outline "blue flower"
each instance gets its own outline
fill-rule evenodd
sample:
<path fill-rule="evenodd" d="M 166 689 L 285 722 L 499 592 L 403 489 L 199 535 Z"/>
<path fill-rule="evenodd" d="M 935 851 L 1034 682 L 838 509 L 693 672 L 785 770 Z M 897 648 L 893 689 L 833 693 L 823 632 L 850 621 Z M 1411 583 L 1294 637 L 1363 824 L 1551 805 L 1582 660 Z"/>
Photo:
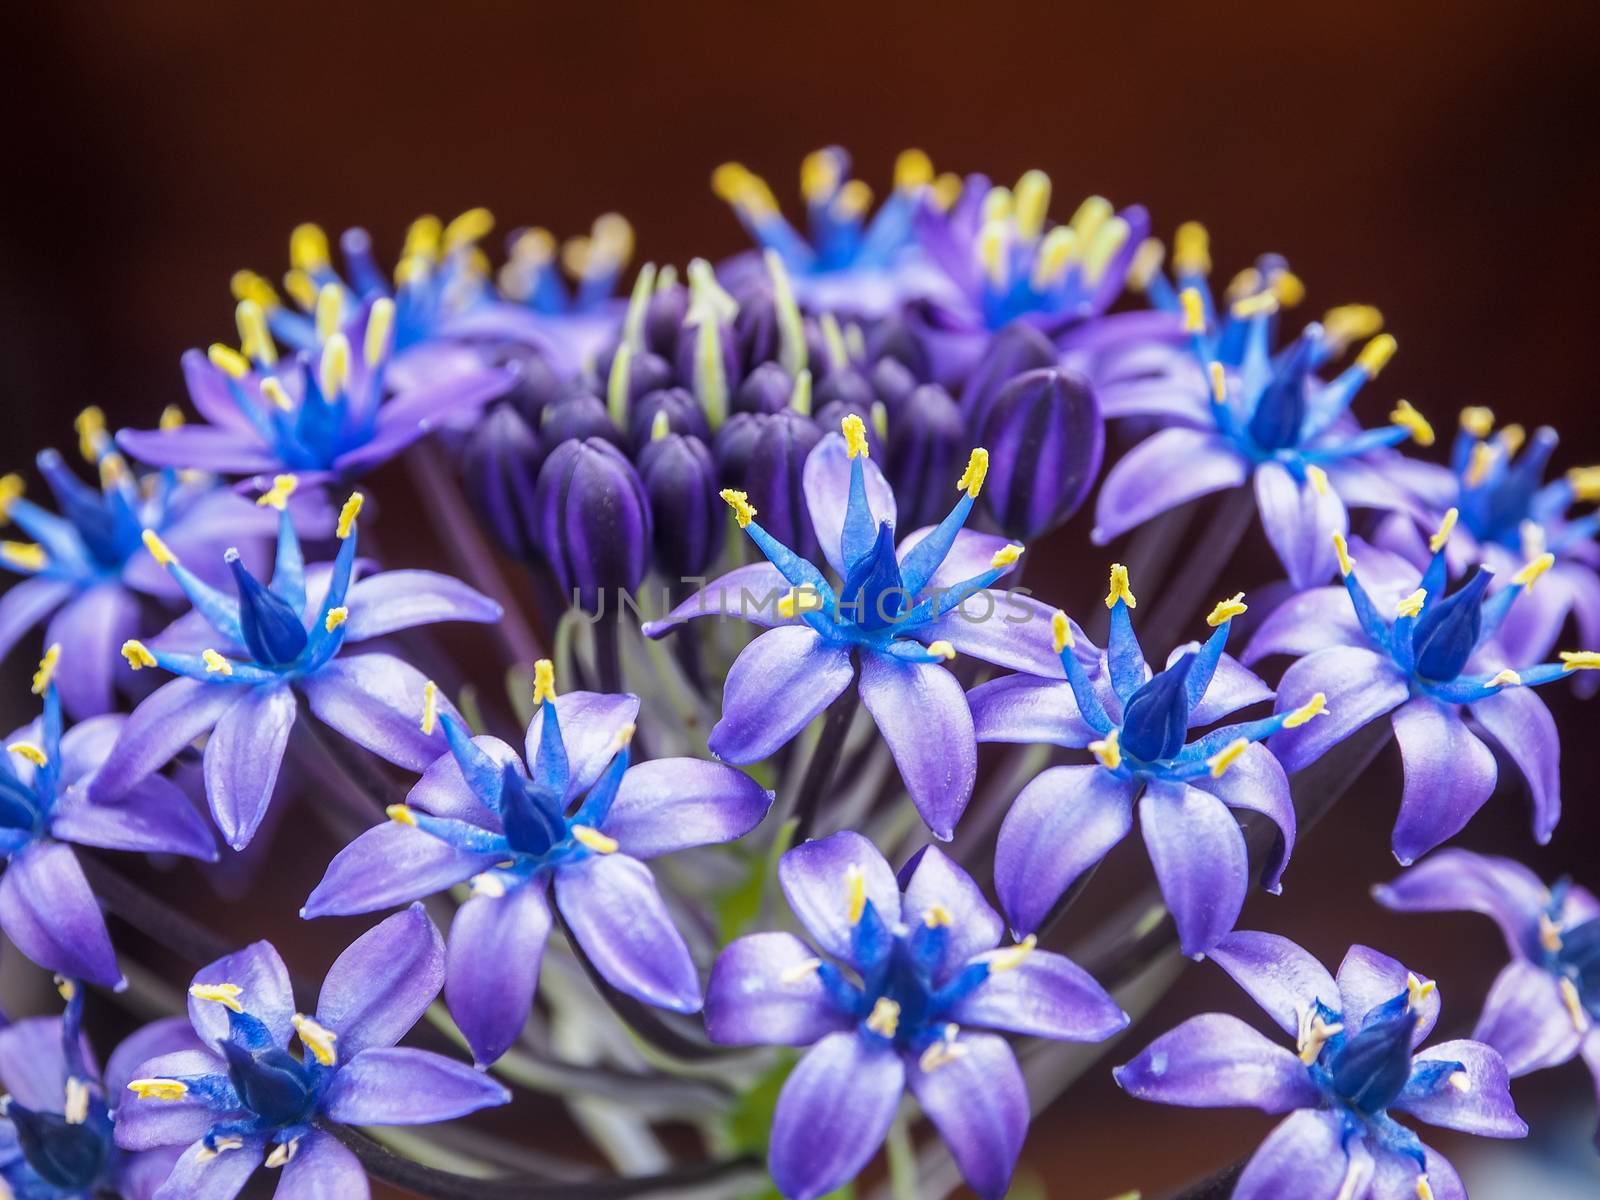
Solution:
<path fill-rule="evenodd" d="M 1065 891 L 1130 831 L 1137 799 L 1143 836 L 1185 954 L 1202 955 L 1233 927 L 1249 886 L 1245 838 L 1228 808 L 1259 812 L 1278 825 L 1284 844 L 1266 879 L 1275 892 L 1295 840 L 1295 814 L 1284 770 L 1260 742 L 1283 727 L 1303 725 L 1322 712 L 1322 696 L 1278 716 L 1226 726 L 1188 741 L 1188 732 L 1271 697 L 1271 688 L 1224 653 L 1233 618 L 1247 611 L 1240 594 L 1217 604 L 1206 620 L 1214 630 L 1204 644 L 1179 646 L 1162 671 L 1152 674 L 1132 627 L 1131 610 L 1136 604 L 1124 567 L 1111 570 L 1109 643 L 1103 657 L 1062 612 L 1052 618 L 1055 649 L 1067 680 L 1016 675 L 982 684 L 969 695 L 979 741 L 1045 742 L 1092 751 L 1099 765 L 1054 767 L 1037 776 L 1020 792 L 997 837 L 995 868 L 996 890 L 1015 930 L 1037 930 Z"/>
<path fill-rule="evenodd" d="M 473 894 L 452 922 L 446 1000 L 480 1065 L 496 1061 L 519 1035 L 529 1016 L 552 915 L 545 895 L 550 887 L 569 930 L 597 970 L 619 991 L 651 1004 L 683 1012 L 697 1011 L 702 1000 L 695 966 L 642 860 L 689 847 L 733 841 L 751 830 L 766 814 L 773 796 L 739 770 L 702 760 L 675 757 L 632 765 L 628 747 L 640 703 L 636 696 L 578 692 L 555 696 L 552 663 L 542 659 L 535 667 L 535 698 L 540 710 L 527 730 L 526 761 L 497 737 L 472 737 L 454 716 L 440 716 L 450 752 L 431 765 L 403 804 L 389 808 L 390 822 L 366 832 L 339 853 L 301 912 L 308 917 L 366 912 L 423 897 L 471 880 Z"/>
<path fill-rule="evenodd" d="M 1125 1028 L 1129 1019 L 1092 976 L 1061 955 L 1035 949 L 1034 938 L 1001 948 L 1002 922 L 969 876 L 934 846 L 919 853 L 899 879 L 869 840 L 848 830 L 789 850 L 779 862 L 779 880 L 791 908 L 828 962 L 791 933 L 769 932 L 739 938 L 725 949 L 714 966 L 707 992 L 707 1030 L 714 1042 L 811 1047 L 782 1086 L 774 1117 L 768 1161 L 776 1187 L 791 1200 L 812 1200 L 847 1184 L 881 1145 L 908 1085 L 940 1132 L 968 1182 L 986 1200 L 1004 1195 L 1026 1135 L 1029 1116 L 1026 1085 L 1006 1039 L 964 1025 L 1065 1041 L 1100 1042 Z"/>
<path fill-rule="evenodd" d="M 282 1169 L 282 1194 L 364 1198 L 370 1194 L 365 1171 L 329 1129 L 341 1125 L 416 1125 L 451 1120 L 510 1099 L 508 1091 L 469 1066 L 427 1051 L 396 1046 L 436 997 L 444 977 L 444 947 L 436 929 L 418 904 L 379 923 L 351 944 L 331 966 L 312 1015 L 297 1012 L 286 967 L 272 945 L 260 941 L 200 969 L 189 990 L 189 1016 L 203 1048 L 164 1053 L 145 1061 L 125 1087 L 134 1094 L 117 1112 L 116 1142 L 128 1151 L 185 1146 L 155 1200 L 205 1196 L 209 1200 L 232 1200 L 261 1164 Z"/>
<path fill-rule="evenodd" d="M 358 744 L 396 764 L 420 770 L 442 749 L 427 712 L 449 706 L 413 667 L 386 653 L 339 657 L 346 645 L 443 619 L 494 622 L 502 614 L 499 605 L 452 578 L 425 571 L 390 571 L 354 583 L 360 494 L 353 494 L 340 512 L 337 530 L 341 543 L 333 565 L 307 569 L 287 507 L 297 477 L 281 474 L 258 503 L 279 509 L 279 540 L 271 585 L 263 585 L 231 549 L 226 556 L 237 594 L 231 597 L 197 578 L 155 534 L 146 531 L 145 542 L 195 607 L 151 644 L 129 640 L 120 652 L 135 669 L 156 667 L 180 676 L 156 690 L 133 712 L 95 783 L 95 796 L 110 801 L 159 768 L 203 733 L 209 733 L 204 760 L 207 796 L 217 825 L 232 848 L 240 849 L 251 840 L 270 802 L 297 710 L 296 691 L 304 694 L 317 718 Z"/>
<path fill-rule="evenodd" d="M 1350 305 L 1306 326 L 1297 339 L 1281 350 L 1274 350 L 1279 308 L 1298 299 L 1303 289 L 1281 260 L 1269 256 L 1230 287 L 1227 313 L 1219 313 L 1207 282 L 1210 262 L 1204 228 L 1193 224 L 1180 228 L 1175 256 L 1176 290 L 1155 267 L 1143 266 L 1137 275 L 1158 310 L 1181 315 L 1189 349 L 1171 351 L 1164 369 L 1145 356 L 1138 376 L 1100 391 L 1105 417 L 1154 417 L 1171 424 L 1136 446 L 1109 472 L 1098 498 L 1093 539 L 1099 545 L 1195 497 L 1253 482 L 1264 531 L 1297 589 L 1324 583 L 1335 569 L 1328 534 L 1348 532 L 1346 504 L 1394 509 L 1414 508 L 1417 503 L 1390 468 L 1392 457 L 1375 462 L 1372 455 L 1409 439 L 1431 446 L 1435 435 L 1425 419 L 1406 401 L 1397 402 L 1386 429 L 1361 430 L 1347 413 L 1361 386 L 1377 375 L 1396 350 L 1395 338 L 1381 333 L 1366 344 L 1353 363 L 1328 382 L 1315 374 L 1355 338 L 1375 332 L 1381 319 L 1373 309 Z"/>
<path fill-rule="evenodd" d="M 1296 1043 L 1291 1052 L 1234 1017 L 1216 1012 L 1195 1017 L 1161 1037 L 1114 1075 L 1124 1090 L 1141 1099 L 1186 1106 L 1252 1107 L 1287 1116 L 1244 1167 L 1233 1200 L 1274 1200 L 1287 1195 L 1358 1196 L 1373 1200 L 1465 1200 L 1466 1194 L 1451 1165 L 1389 1114 L 1396 1109 L 1435 1125 L 1487 1137 L 1521 1138 L 1528 1132 L 1509 1095 L 1507 1067 L 1495 1050 L 1475 1040 L 1451 1040 L 1415 1053 L 1437 1021 L 1441 1004 L 1433 982 L 1409 972 L 1399 962 L 1365 946 L 1351 947 L 1335 978 L 1305 950 L 1278 935 L 1240 931 L 1223 940 L 1211 956 Z"/>
<path fill-rule="evenodd" d="M 0 928 L 25 955 L 54 972 L 109 987 L 123 987 L 105 921 L 70 844 L 137 852 L 180 854 L 214 861 L 215 843 L 204 821 L 176 785 L 156 775 L 133 783 L 115 804 L 103 804 L 92 794 L 102 763 L 127 719 L 120 715 L 94 716 L 64 731 L 56 678 L 65 656 L 67 671 L 75 669 L 73 651 L 51 646 L 34 676 L 33 690 L 45 703 L 42 717 L 10 735 L 0 759 Z"/>

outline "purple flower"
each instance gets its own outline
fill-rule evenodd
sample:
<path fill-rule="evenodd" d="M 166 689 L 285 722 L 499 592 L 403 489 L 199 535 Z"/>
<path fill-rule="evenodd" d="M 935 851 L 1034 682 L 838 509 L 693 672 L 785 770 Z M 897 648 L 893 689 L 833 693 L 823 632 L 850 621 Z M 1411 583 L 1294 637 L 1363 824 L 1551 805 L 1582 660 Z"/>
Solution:
<path fill-rule="evenodd" d="M 1445 848 L 1373 892 L 1385 907 L 1406 912 L 1473 911 L 1489 916 L 1500 928 L 1512 957 L 1492 987 L 1472 1037 L 1500 1052 L 1512 1078 L 1558 1065 L 1580 1054 L 1600 1085 L 1600 905 L 1593 893 L 1564 879 L 1547 888 L 1528 868 L 1509 859 Z"/>
<path fill-rule="evenodd" d="M 124 986 L 104 919 L 70 844 L 135 852 L 179 854 L 212 861 L 217 857 L 210 829 L 177 786 L 158 776 L 149 776 L 131 786 L 116 804 L 101 804 L 91 794 L 101 766 L 127 718 L 117 714 L 92 717 L 64 731 L 55 677 L 64 657 L 67 671 L 75 669 L 71 652 L 52 645 L 34 677 L 33 692 L 43 696 L 43 716 L 6 738 L 4 755 L 0 757 L 0 855 L 5 860 L 0 882 L 0 927 L 23 954 L 58 974 L 117 989 Z"/>
<path fill-rule="evenodd" d="M 1131 830 L 1135 799 L 1147 848 L 1186 955 L 1203 955 L 1233 928 L 1247 892 L 1249 873 L 1245 840 L 1228 808 L 1257 812 L 1274 821 L 1282 836 L 1282 848 L 1267 875 L 1267 886 L 1275 893 L 1294 843 L 1296 822 L 1285 771 L 1260 742 L 1284 727 L 1302 725 L 1321 712 L 1321 696 L 1278 716 L 1221 727 L 1189 743 L 1187 732 L 1271 697 L 1271 689 L 1224 652 L 1233 617 L 1247 611 L 1240 594 L 1218 604 L 1207 618 L 1214 631 L 1204 643 L 1176 647 L 1162 671 L 1152 674 L 1132 627 L 1130 609 L 1136 604 L 1122 565 L 1111 571 L 1109 644 L 1103 654 L 1060 612 L 1051 620 L 1058 670 L 1011 676 L 981 684 L 969 696 L 979 741 L 1044 742 L 1092 751 L 1099 765 L 1053 767 L 1037 776 L 1020 792 L 997 837 L 995 868 L 996 889 L 1014 930 L 1036 930 L 1068 888 Z"/>
<path fill-rule="evenodd" d="M 1157 310 L 1181 314 L 1189 351 L 1156 346 L 1120 384 L 1100 387 L 1101 406 L 1107 418 L 1146 416 L 1168 424 L 1125 455 L 1109 472 L 1097 500 L 1095 544 L 1103 544 L 1159 514 L 1203 495 L 1253 482 L 1264 531 L 1296 589 L 1322 584 L 1336 567 L 1328 535 L 1348 532 L 1347 505 L 1396 509 L 1416 507 L 1392 455 L 1376 460 L 1373 454 L 1413 437 L 1422 445 L 1433 444 L 1433 429 L 1405 400 L 1397 403 L 1388 428 L 1362 431 L 1347 412 L 1359 389 L 1379 372 L 1396 349 L 1387 333 L 1373 338 L 1349 367 L 1326 383 L 1314 373 L 1358 337 L 1377 330 L 1376 311 L 1353 306 L 1307 326 L 1289 347 L 1273 352 L 1278 310 L 1303 289 L 1281 260 L 1270 255 L 1247 274 L 1226 315 L 1218 314 L 1206 278 L 1210 263 L 1203 227 L 1180 228 L 1175 257 L 1177 289 L 1156 269 L 1139 275 Z"/>
<path fill-rule="evenodd" d="M 441 716 L 451 752 L 429 767 L 406 801 L 390 809 L 391 822 L 366 832 L 339 853 L 302 911 L 306 917 L 366 912 L 420 898 L 471 879 L 474 894 L 459 910 L 452 926 L 444 995 L 479 1064 L 494 1062 L 510 1046 L 526 1023 L 552 918 L 545 894 L 551 885 L 563 919 L 594 966 L 618 990 L 654 1005 L 685 1012 L 698 1010 L 702 1000 L 695 966 L 642 860 L 685 848 L 735 840 L 760 823 L 773 797 L 742 772 L 708 761 L 676 757 L 631 765 L 627 746 L 640 703 L 636 696 L 577 692 L 555 697 L 551 663 L 537 663 L 535 695 L 542 708 L 527 730 L 526 764 L 510 746 L 491 736 L 472 737 L 455 717 Z"/>
<path fill-rule="evenodd" d="M 768 562 L 736 569 L 684 601 L 663 619 L 645 625 L 646 635 L 659 638 L 688 620 L 707 615 L 733 616 L 772 627 L 744 648 L 728 673 L 722 713 L 708 740 L 713 754 L 736 765 L 756 762 L 778 751 L 858 679 L 860 695 L 888 745 L 917 809 L 936 836 L 948 841 L 972 793 L 977 764 L 972 719 L 959 683 L 942 664 L 960 651 L 1013 669 L 1028 669 L 1041 659 L 1015 631 L 1037 613 L 1032 602 L 987 591 L 1015 562 L 1023 547 L 963 529 L 988 469 L 987 451 L 976 449 L 958 483 L 960 498 L 943 522 L 894 544 L 895 496 L 875 464 L 868 460 L 864 423 L 852 415 L 843 419 L 844 437 L 830 433 L 808 455 L 802 480 L 810 517 L 826 560 L 842 583 L 831 585 L 822 569 L 785 546 L 754 520 L 757 513 L 744 492 L 726 488 L 721 494 Z M 1022 614 L 999 616 L 1001 601 Z"/>
<path fill-rule="evenodd" d="M 1098 403 L 1085 378 L 1074 373 L 1050 368 L 1020 374 L 1003 387 L 985 413 L 978 436 L 992 453 L 992 472 L 986 503 L 1002 533 L 1026 543 L 1036 540 L 1063 524 L 1085 500 L 1099 472 L 1104 445 L 1104 428 Z"/>
<path fill-rule="evenodd" d="M 1506 1065 L 1496 1051 L 1475 1040 L 1454 1040 L 1415 1052 L 1434 1027 L 1441 1007 L 1435 984 L 1410 972 L 1394 959 L 1364 946 L 1352 946 L 1334 979 L 1308 952 L 1276 934 L 1238 931 L 1222 941 L 1211 956 L 1296 1043 L 1291 1052 L 1235 1017 L 1219 1013 L 1201 1014 L 1162 1036 L 1114 1074 L 1121 1087 L 1140 1099 L 1193 1107 L 1254 1107 L 1273 1114 L 1289 1113 L 1250 1159 L 1233 1194 L 1235 1200 L 1276 1200 L 1289 1194 L 1319 1200 L 1463 1200 L 1466 1194 L 1452 1166 L 1389 1114 L 1394 1109 L 1438 1126 L 1487 1137 L 1518 1138 L 1528 1133 L 1510 1098 Z"/>
<path fill-rule="evenodd" d="M 1420 574 L 1401 558 L 1370 546 L 1356 547 L 1371 587 L 1364 586 L 1342 535 L 1333 537 L 1345 587 L 1307 591 L 1281 606 L 1258 628 L 1244 659 L 1248 663 L 1277 652 L 1304 655 L 1287 670 L 1278 688 L 1279 709 L 1295 708 L 1315 693 L 1327 696 L 1329 717 L 1312 725 L 1284 730 L 1270 745 L 1288 771 L 1297 771 L 1373 719 L 1389 712 L 1404 761 L 1405 783 L 1391 848 L 1405 866 L 1462 829 L 1494 790 L 1498 772 L 1493 752 L 1467 724 L 1465 713 L 1504 750 L 1527 780 L 1532 795 L 1534 836 L 1547 843 L 1560 814 L 1559 739 L 1551 714 L 1531 689 L 1580 669 L 1600 666 L 1600 655 L 1563 652 L 1562 661 L 1512 671 L 1494 641 L 1512 606 L 1553 562 L 1549 553 L 1516 573 L 1506 585 L 1489 594 L 1492 572 L 1480 567 L 1455 591 L 1447 593 L 1446 545 L 1456 518 L 1452 509 L 1431 541 L 1432 559 Z"/>
<path fill-rule="evenodd" d="M 204 1048 L 163 1053 L 144 1061 L 125 1087 L 135 1095 L 117 1111 L 116 1143 L 128 1150 L 186 1147 L 152 1200 L 233 1200 L 261 1164 L 281 1170 L 281 1195 L 364 1198 L 370 1195 L 364 1169 L 329 1129 L 341 1125 L 417 1125 L 451 1120 L 510 1099 L 506 1089 L 468 1066 L 434 1053 L 395 1045 L 415 1024 L 438 993 L 445 974 L 443 941 L 420 905 L 413 905 L 363 934 L 340 955 L 326 975 L 314 1015 L 297 1013 L 285 964 L 271 945 L 260 941 L 200 969 L 189 990 L 189 1018 Z M 300 1053 L 288 1048 L 297 1037 Z"/>
<path fill-rule="evenodd" d="M 140 540 L 145 530 L 154 530 L 181 552 L 203 561 L 230 542 L 238 542 L 253 561 L 274 523 L 245 499 L 204 479 L 168 470 L 135 474 L 110 444 L 99 409 L 91 408 L 76 420 L 85 458 L 99 470 L 99 491 L 83 483 L 54 449 L 38 455 L 38 468 L 55 495 L 59 516 L 22 497 L 24 482 L 15 474 L 0 479 L 0 523 L 13 522 L 31 541 L 0 542 L 0 566 L 27 577 L 0 597 L 0 657 L 9 652 L 28 629 L 47 620 L 45 644 L 62 644 L 74 650 L 74 669 L 58 681 L 67 713 L 78 720 L 116 708 L 116 687 L 132 683 L 113 650 L 126 639 L 140 634 L 140 600 L 145 595 L 167 602 L 182 596 Z"/>
<path fill-rule="evenodd" d="M 1128 1018 L 1094 978 L 1063 956 L 1035 949 L 1033 937 L 1000 949 L 1002 922 L 969 876 L 935 847 L 927 847 L 902 872 L 904 888 L 874 845 L 848 830 L 792 849 L 779 862 L 779 879 L 790 906 L 822 954 L 791 934 L 771 931 L 739 938 L 722 951 L 707 988 L 706 1019 L 709 1036 L 720 1044 L 810 1046 L 779 1093 L 771 1135 L 768 1164 L 778 1189 L 791 1200 L 812 1200 L 846 1184 L 865 1166 L 884 1139 L 907 1085 L 939 1131 L 969 1184 L 987 1200 L 1004 1195 L 1027 1132 L 1028 1098 L 1021 1072 L 1004 1037 L 962 1029 L 969 1026 L 1068 1041 L 1100 1042 L 1127 1027 Z"/>
<path fill-rule="evenodd" d="M 307 569 L 286 505 L 297 479 L 281 475 L 259 502 L 280 509 L 276 566 L 269 586 L 258 581 L 231 549 L 226 556 L 237 590 L 233 598 L 198 579 L 156 535 L 146 532 L 146 542 L 195 607 L 150 644 L 125 642 L 121 653 L 134 668 L 157 667 L 180 676 L 155 690 L 131 715 L 94 784 L 95 797 L 113 802 L 201 735 L 210 732 L 204 754 L 205 789 L 218 829 L 236 851 L 249 843 L 267 810 L 296 715 L 298 691 L 323 723 L 391 763 L 421 771 L 443 748 L 423 710 L 449 706 L 414 668 L 386 653 L 339 656 L 344 646 L 422 624 L 447 620 L 496 621 L 501 607 L 455 579 L 418 569 L 385 572 L 356 582 L 356 520 L 363 498 L 355 493 L 343 507 L 336 530 L 342 542 L 334 563 Z"/>

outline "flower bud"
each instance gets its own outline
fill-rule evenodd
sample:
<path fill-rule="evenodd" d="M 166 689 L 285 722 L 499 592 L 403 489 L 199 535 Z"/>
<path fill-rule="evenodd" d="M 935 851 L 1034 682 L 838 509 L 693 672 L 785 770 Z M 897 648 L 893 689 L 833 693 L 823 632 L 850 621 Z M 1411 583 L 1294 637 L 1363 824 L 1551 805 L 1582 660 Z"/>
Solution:
<path fill-rule="evenodd" d="M 917 388 L 891 412 L 887 473 L 896 494 L 899 516 L 896 524 L 905 532 L 939 522 L 948 512 L 956 496 L 954 481 L 960 477 L 971 447 L 959 406 L 941 386 L 929 384 Z"/>
<path fill-rule="evenodd" d="M 1056 366 L 1057 352 L 1052 343 L 1035 326 L 1017 321 L 996 333 L 964 384 L 960 399 L 961 410 L 973 429 L 982 428 L 989 407 L 1007 383 L 1023 372 Z"/>
<path fill-rule="evenodd" d="M 652 440 L 657 414 L 665 414 L 669 432 L 689 435 L 701 440 L 708 440 L 710 435 L 705 413 L 693 394 L 682 388 L 667 388 L 654 391 L 645 395 L 633 407 L 629 423 L 628 444 L 636 459 L 640 451 Z"/>
<path fill-rule="evenodd" d="M 549 447 L 568 440 L 596 437 L 613 442 L 621 442 L 620 434 L 611 421 L 604 402 L 589 392 L 577 391 L 568 393 L 543 409 L 538 429 L 541 439 Z"/>
<path fill-rule="evenodd" d="M 771 414 L 738 414 L 720 430 L 714 448 L 721 485 L 744 491 L 759 515 L 760 523 L 775 539 L 805 557 L 814 559 L 818 545 L 802 489 L 802 473 L 806 458 L 824 434 L 817 423 L 790 408 Z"/>
<path fill-rule="evenodd" d="M 1081 505 L 1094 483 L 1104 450 L 1104 429 L 1098 402 L 1086 380 L 1076 373 L 1051 369 L 1031 370 L 1007 382 L 988 407 L 977 441 L 988 449 L 990 465 L 983 497 L 1003 534 L 1028 543 L 1060 525 Z"/>
<path fill-rule="evenodd" d="M 657 291 L 650 299 L 646 308 L 643 329 L 644 344 L 651 353 L 670 363 L 673 359 L 688 308 L 689 294 L 684 286 L 675 283 L 670 287 Z"/>
<path fill-rule="evenodd" d="M 743 299 L 734 321 L 732 337 L 741 374 L 747 374 L 759 364 L 778 361 L 781 341 L 777 308 L 769 289 L 759 289 Z"/>
<path fill-rule="evenodd" d="M 495 365 L 513 365 L 518 369 L 515 381 L 501 399 L 514 407 L 525 422 L 536 428 L 544 409 L 565 394 L 568 387 L 542 354 L 523 347 L 508 346 L 505 350 L 494 353 L 490 361 Z"/>
<path fill-rule="evenodd" d="M 636 590 L 648 567 L 651 544 L 651 509 L 639 474 L 615 446 L 599 438 L 565 441 L 551 451 L 539 473 L 535 494 L 538 545 L 552 567 L 562 592 L 589 613 L 602 611 L 603 592 L 618 589 Z"/>
<path fill-rule="evenodd" d="M 649 351 L 638 351 L 629 357 L 626 391 L 626 404 L 629 409 L 643 396 L 653 391 L 673 386 L 676 381 L 670 361 Z M 591 382 L 594 391 L 602 397 L 610 397 L 611 376 L 617 348 L 613 347 L 597 358 L 594 370 L 595 377 Z"/>
<path fill-rule="evenodd" d="M 683 580 L 704 574 L 720 552 L 727 524 L 724 504 L 720 497 L 716 466 L 710 451 L 700 437 L 669 433 L 664 437 L 646 442 L 638 456 L 638 470 L 652 509 L 654 560 L 659 571 L 671 579 Z"/>
<path fill-rule="evenodd" d="M 696 360 L 700 339 L 698 326 L 685 326 L 680 333 L 674 359 L 675 370 L 674 381 L 692 389 L 698 377 Z M 740 362 L 739 347 L 735 344 L 733 332 L 728 325 L 719 325 L 718 329 L 724 379 L 731 394 L 743 377 Z"/>
<path fill-rule="evenodd" d="M 927 350 L 909 323 L 899 316 L 892 316 L 878 323 L 867 337 L 868 359 L 877 363 L 889 361 L 904 367 L 916 381 L 930 378 L 930 364 Z"/>
<path fill-rule="evenodd" d="M 813 407 L 818 413 L 834 404 L 843 405 L 845 411 L 860 413 L 864 418 L 878 398 L 873 386 L 863 371 L 851 364 L 830 371 L 814 388 Z M 836 422 L 832 424 L 823 423 L 823 427 L 830 429 L 838 427 Z"/>
<path fill-rule="evenodd" d="M 461 464 L 465 492 L 483 524 L 509 553 L 526 560 L 535 554 L 535 512 L 533 504 L 535 485 L 544 457 L 544 444 L 512 403 L 505 403 L 494 406 L 476 425 L 463 448 Z"/>
<path fill-rule="evenodd" d="M 751 413 L 777 412 L 788 407 L 793 394 L 794 382 L 786 371 L 777 362 L 764 362 L 754 368 L 741 384 L 734 396 L 733 407 L 736 412 Z"/>
<path fill-rule="evenodd" d="M 874 363 L 867 373 L 867 377 L 875 394 L 885 405 L 892 417 L 903 403 L 918 386 L 917 376 L 901 362 L 893 358 L 884 358 Z"/>

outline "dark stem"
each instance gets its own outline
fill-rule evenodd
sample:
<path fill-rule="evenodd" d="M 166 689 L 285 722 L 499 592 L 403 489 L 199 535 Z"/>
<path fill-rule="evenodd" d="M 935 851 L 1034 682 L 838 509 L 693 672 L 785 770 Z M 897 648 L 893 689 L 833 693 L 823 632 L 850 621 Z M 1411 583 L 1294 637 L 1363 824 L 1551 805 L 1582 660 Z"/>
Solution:
<path fill-rule="evenodd" d="M 844 690 L 830 705 L 826 713 L 822 730 L 814 747 L 797 794 L 794 813 L 797 822 L 793 843 L 798 844 L 810 836 L 822 798 L 832 781 L 838 766 L 845 740 L 859 705 L 859 689 L 854 676 Z"/>
<path fill-rule="evenodd" d="M 1169 579 L 1144 586 L 1159 588 L 1156 603 L 1141 632 L 1143 644 L 1164 651 L 1180 641 L 1185 622 L 1191 620 L 1198 604 L 1207 608 L 1222 595 L 1212 595 L 1256 515 L 1256 504 L 1253 489 L 1241 487 L 1225 494 L 1215 505 L 1203 525 L 1202 536 L 1192 539 L 1190 550 L 1179 568 Z M 1141 585 L 1137 576 L 1131 576 L 1135 589 Z"/>
<path fill-rule="evenodd" d="M 159 945 L 163 946 L 182 959 L 195 964 L 203 964 L 225 956 L 236 948 L 211 930 L 146 892 L 138 885 L 107 864 L 90 855 L 79 855 L 79 861 L 92 890 L 109 911 Z"/>
<path fill-rule="evenodd" d="M 594 638 L 595 662 L 600 692 L 619 693 L 624 691 L 621 658 L 622 613 L 608 608 L 602 611 L 591 626 Z"/>
<path fill-rule="evenodd" d="M 1173 1194 L 1172 1200 L 1228 1200 L 1245 1168 L 1246 1162 L 1240 1161 L 1205 1180 Z"/>

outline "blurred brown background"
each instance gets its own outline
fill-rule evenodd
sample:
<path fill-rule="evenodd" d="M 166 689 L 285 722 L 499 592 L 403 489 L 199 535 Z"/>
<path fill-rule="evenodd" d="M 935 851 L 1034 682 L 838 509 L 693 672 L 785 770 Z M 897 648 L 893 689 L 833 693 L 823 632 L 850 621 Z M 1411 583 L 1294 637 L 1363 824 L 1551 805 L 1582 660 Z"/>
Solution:
<path fill-rule="evenodd" d="M 69 440 L 71 415 L 96 402 L 119 424 L 141 424 L 181 396 L 180 350 L 233 335 L 227 275 L 245 264 L 277 274 L 293 223 L 364 224 L 389 255 L 411 216 L 488 204 L 506 227 L 529 221 L 571 234 L 611 207 L 635 221 L 642 258 L 679 261 L 738 249 L 742 236 L 706 186 L 711 167 L 732 156 L 767 174 L 787 202 L 801 154 L 834 140 L 847 145 L 867 180 L 884 187 L 895 151 L 920 144 L 941 169 L 984 170 L 1003 180 L 1037 165 L 1053 174 L 1062 211 L 1090 191 L 1149 206 L 1163 234 L 1190 216 L 1207 221 L 1224 272 L 1267 249 L 1285 252 L 1310 288 L 1309 310 L 1355 299 L 1379 304 L 1402 345 L 1374 406 L 1404 393 L 1447 429 L 1458 406 L 1477 403 L 1564 431 L 1560 467 L 1600 456 L 1591 362 L 1600 253 L 1591 222 L 1600 194 L 1594 5 L 1414 4 L 1140 6 L 621 4 L 554 9 L 514 3 L 228 5 L 147 1 L 139 5 L 43 4 L 9 12 L 0 75 L 11 86 L 0 236 L 0 372 L 10 443 L 3 467 L 23 466 L 37 447 Z M 1256 898 L 1243 923 L 1289 931 L 1332 963 L 1350 941 L 1369 940 L 1441 978 L 1448 1024 L 1476 1007 L 1502 954 L 1489 922 L 1476 918 L 1386 919 L 1366 897 L 1367 885 L 1394 872 L 1386 841 L 1399 786 L 1392 754 L 1370 787 L 1353 794 L 1298 852 L 1281 899 Z M 1153 1195 L 1243 1153 L 1270 1125 L 1264 1117 L 1161 1109 L 1127 1100 L 1102 1076 L 1060 1101 L 1037 1123 L 1025 1157 L 1055 1197 L 1100 1197 L 1137 1185 Z M 1523 855 L 1549 876 L 1568 869 L 1598 885 L 1595 710 L 1554 687 L 1548 694 L 1566 733 L 1566 815 L 1553 848 L 1533 850 L 1520 790 L 1506 787 L 1469 829 L 1465 844 Z M 1199 967 L 1132 1038 L 1139 1043 L 1197 1010 L 1248 1006 L 1215 968 Z M 1518 1085 L 1530 1118 L 1572 1115 L 1569 1137 L 1583 1130 L 1590 1102 L 1582 1069 L 1572 1066 Z M 1080 518 L 1056 544 L 1060 575 L 1102 575 Z M 309 883 L 327 859 L 322 847 L 307 851 Z M 303 965 L 320 972 L 336 942 Z"/>

